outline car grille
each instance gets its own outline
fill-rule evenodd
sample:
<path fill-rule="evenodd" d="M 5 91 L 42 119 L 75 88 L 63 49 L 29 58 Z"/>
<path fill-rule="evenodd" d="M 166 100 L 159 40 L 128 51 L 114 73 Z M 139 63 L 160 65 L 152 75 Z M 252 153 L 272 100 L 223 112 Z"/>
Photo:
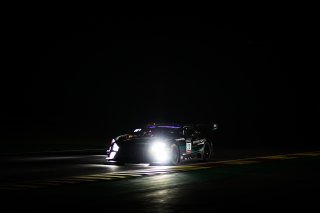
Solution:
<path fill-rule="evenodd" d="M 129 162 L 150 162 L 150 156 L 148 152 L 148 144 L 140 144 L 134 143 L 132 144 L 123 144 L 119 149 L 119 151 L 117 155 L 117 159 L 122 161 Z"/>

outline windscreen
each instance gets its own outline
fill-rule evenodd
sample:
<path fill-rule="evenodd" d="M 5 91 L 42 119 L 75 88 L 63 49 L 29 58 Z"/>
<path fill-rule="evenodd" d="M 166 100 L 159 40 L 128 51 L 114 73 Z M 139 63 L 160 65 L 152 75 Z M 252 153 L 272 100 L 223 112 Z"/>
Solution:
<path fill-rule="evenodd" d="M 175 136 L 181 133 L 182 130 L 181 127 L 173 126 L 150 126 L 140 129 L 139 128 L 137 132 L 136 129 L 134 133 L 137 137 L 148 137 L 169 136 Z"/>

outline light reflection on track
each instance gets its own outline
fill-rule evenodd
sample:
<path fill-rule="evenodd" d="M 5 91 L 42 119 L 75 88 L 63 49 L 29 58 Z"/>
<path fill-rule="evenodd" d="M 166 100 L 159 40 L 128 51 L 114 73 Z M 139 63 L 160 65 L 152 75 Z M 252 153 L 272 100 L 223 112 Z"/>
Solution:
<path fill-rule="evenodd" d="M 22 181 L 14 183 L 2 184 L 0 186 L 0 190 L 18 190 L 37 189 L 47 187 L 55 187 L 63 185 L 84 183 L 88 183 L 106 181 L 114 181 L 132 178 L 157 175 L 164 174 L 168 174 L 180 172 L 184 172 L 207 169 L 212 168 L 224 166 L 249 164 L 256 163 L 260 163 L 268 161 L 282 160 L 286 160 L 295 159 L 301 157 L 313 157 L 320 156 L 320 150 L 315 152 L 297 153 L 283 155 L 265 156 L 260 157 L 239 159 L 193 164 L 188 165 L 172 166 L 155 166 L 141 165 L 137 167 L 139 169 L 130 169 L 119 171 L 120 166 L 112 165 L 90 164 L 91 166 L 95 166 L 99 167 L 108 168 L 108 172 L 102 172 L 93 174 L 79 175 L 41 180 Z"/>

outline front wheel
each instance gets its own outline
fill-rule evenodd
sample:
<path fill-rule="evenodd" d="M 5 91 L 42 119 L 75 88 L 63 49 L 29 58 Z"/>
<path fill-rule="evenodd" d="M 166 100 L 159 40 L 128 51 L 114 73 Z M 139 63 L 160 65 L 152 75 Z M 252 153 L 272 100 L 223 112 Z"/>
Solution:
<path fill-rule="evenodd" d="M 170 162 L 168 162 L 172 165 L 178 165 L 180 162 L 180 152 L 179 148 L 176 144 L 172 144 L 170 150 Z"/>
<path fill-rule="evenodd" d="M 211 159 L 212 151 L 212 150 L 210 145 L 207 141 L 204 145 L 202 156 L 202 161 L 209 161 Z"/>

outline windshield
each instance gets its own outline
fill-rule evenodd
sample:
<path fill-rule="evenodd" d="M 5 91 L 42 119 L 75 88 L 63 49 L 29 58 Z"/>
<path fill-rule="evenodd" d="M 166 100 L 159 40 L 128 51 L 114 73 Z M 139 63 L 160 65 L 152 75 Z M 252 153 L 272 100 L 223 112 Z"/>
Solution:
<path fill-rule="evenodd" d="M 138 137 L 147 137 L 162 136 L 166 136 L 179 134 L 181 132 L 182 128 L 178 126 L 148 126 L 146 127 L 141 129 L 137 129 L 134 131 L 134 135 Z"/>

